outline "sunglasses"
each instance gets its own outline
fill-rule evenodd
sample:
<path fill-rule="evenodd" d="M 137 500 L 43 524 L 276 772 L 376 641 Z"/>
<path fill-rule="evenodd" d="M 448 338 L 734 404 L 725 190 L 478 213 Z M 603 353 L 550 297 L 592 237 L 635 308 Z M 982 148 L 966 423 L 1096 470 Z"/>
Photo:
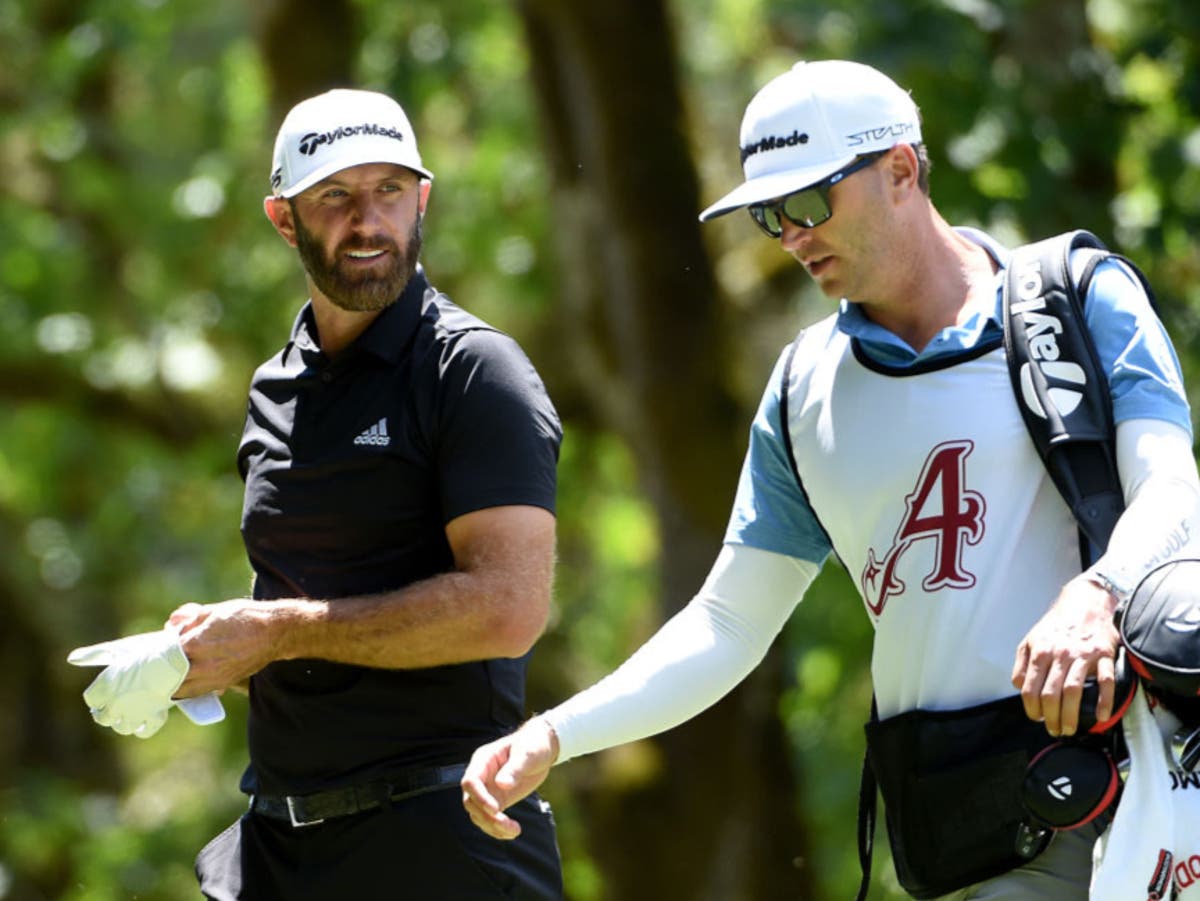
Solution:
<path fill-rule="evenodd" d="M 786 219 L 800 228 L 812 228 L 830 219 L 833 213 L 829 201 L 829 189 L 850 175 L 872 164 L 888 152 L 884 150 L 863 155 L 820 182 L 776 200 L 748 205 L 748 210 L 755 223 L 770 237 L 779 238 L 782 233 L 782 219 Z"/>

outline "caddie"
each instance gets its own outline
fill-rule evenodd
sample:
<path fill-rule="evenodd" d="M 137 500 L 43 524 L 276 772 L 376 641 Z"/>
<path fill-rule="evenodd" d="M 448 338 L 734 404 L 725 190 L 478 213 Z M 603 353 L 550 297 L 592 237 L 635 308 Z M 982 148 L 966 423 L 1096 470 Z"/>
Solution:
<path fill-rule="evenodd" d="M 464 779 L 464 802 L 476 824 L 493 836 L 513 838 L 523 829 L 505 810 L 541 783 L 556 763 L 672 728 L 720 699 L 758 663 L 826 561 L 835 554 L 851 576 L 875 631 L 870 665 L 877 703 L 867 742 L 872 771 L 881 788 L 899 880 L 913 897 L 1013 901 L 1086 899 L 1100 818 L 1074 831 L 1040 832 L 1024 821 L 1019 789 L 1027 760 L 1052 739 L 1076 733 L 1082 688 L 1089 677 L 1100 686 L 1096 716 L 1108 720 L 1113 704 L 1116 606 L 1170 547 L 1194 551 L 1200 483 L 1191 451 L 1191 417 L 1175 352 L 1137 277 L 1122 261 L 1106 260 L 1095 269 L 1086 298 L 1086 326 L 1107 381 L 1125 509 L 1102 557 L 1082 560 L 1076 522 L 1039 459 L 1019 410 L 1003 348 L 1001 301 L 1010 251 L 991 235 L 947 223 L 933 203 L 921 118 L 911 94 L 879 70 L 853 61 L 801 62 L 766 84 L 746 107 L 739 143 L 746 180 L 702 213 L 703 221 L 739 211 L 806 270 L 836 309 L 784 348 L 756 413 L 723 548 L 695 598 L 613 674 L 474 754 Z"/>

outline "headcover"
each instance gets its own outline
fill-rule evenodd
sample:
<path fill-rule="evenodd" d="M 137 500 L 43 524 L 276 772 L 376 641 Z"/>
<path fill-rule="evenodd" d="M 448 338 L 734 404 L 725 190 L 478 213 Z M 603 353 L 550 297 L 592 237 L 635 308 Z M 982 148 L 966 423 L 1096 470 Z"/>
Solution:
<path fill-rule="evenodd" d="M 1078 728 L 1078 732 L 1097 735 L 1107 732 L 1121 719 L 1131 703 L 1137 684 L 1137 677 L 1130 666 L 1127 653 L 1119 647 L 1114 664 L 1114 694 L 1112 712 L 1108 719 L 1101 721 L 1096 718 L 1096 711 L 1099 700 L 1099 686 L 1094 676 L 1088 678 L 1085 682 L 1081 698 Z"/>
<path fill-rule="evenodd" d="M 1118 768 L 1112 756 L 1099 746 L 1081 741 L 1055 743 L 1042 750 L 1031 760 L 1026 772 L 1022 788 L 1022 799 L 1026 808 L 1040 823 L 1057 830 L 1073 830 L 1088 823 L 1107 810 L 1118 797 L 1121 786 Z"/>
<path fill-rule="evenodd" d="M 1200 559 L 1178 559 L 1159 566 L 1144 577 L 1130 597 L 1119 616 L 1119 631 L 1134 668 L 1151 689 L 1169 703 L 1171 695 L 1187 701 L 1200 697 Z"/>
<path fill-rule="evenodd" d="M 1056 830 L 1072 830 L 1091 822 L 1110 808 L 1120 795 L 1121 783 L 1118 767 L 1111 753 L 1112 740 L 1107 734 L 1127 712 L 1136 693 L 1137 679 L 1127 664 L 1124 652 L 1119 651 L 1116 660 L 1113 712 L 1107 720 L 1099 721 L 1095 718 L 1100 689 L 1094 677 L 1085 682 L 1081 703 L 1078 732 L 1075 737 L 1051 744 L 1036 755 L 1028 764 L 1022 787 L 1022 802 L 1038 824 Z"/>

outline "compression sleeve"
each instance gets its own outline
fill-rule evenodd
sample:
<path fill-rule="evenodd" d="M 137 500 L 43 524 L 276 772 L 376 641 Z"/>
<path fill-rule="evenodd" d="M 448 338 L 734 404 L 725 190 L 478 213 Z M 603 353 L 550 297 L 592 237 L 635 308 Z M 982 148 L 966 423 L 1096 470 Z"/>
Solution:
<path fill-rule="evenodd" d="M 725 544 L 700 592 L 612 674 L 543 715 L 558 735 L 560 750 L 558 762 L 666 731 L 700 713 L 728 693 L 763 659 L 770 645 L 819 571 L 819 564 L 743 545 Z"/>
<path fill-rule="evenodd" d="M 1113 587 L 1122 599 L 1131 593 L 1146 573 L 1170 558 L 1200 553 L 1200 485 L 1189 434 L 1177 425 L 1156 419 L 1133 419 L 1118 424 L 1116 431 L 1118 466 L 1127 508 L 1116 524 L 1106 552 L 1088 571 Z"/>

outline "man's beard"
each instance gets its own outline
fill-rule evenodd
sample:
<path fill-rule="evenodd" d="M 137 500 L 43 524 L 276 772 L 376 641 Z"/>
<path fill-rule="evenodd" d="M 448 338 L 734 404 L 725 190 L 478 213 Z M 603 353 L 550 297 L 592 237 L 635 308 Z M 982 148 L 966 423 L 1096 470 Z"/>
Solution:
<path fill-rule="evenodd" d="M 331 259 L 326 256 L 318 239 L 304 225 L 293 205 L 293 213 L 298 251 L 303 265 L 316 287 L 339 308 L 353 312 L 371 312 L 381 310 L 395 302 L 415 272 L 422 244 L 421 218 L 416 218 L 403 253 L 392 239 L 381 235 L 372 239 L 350 239 L 335 248 Z M 380 275 L 347 271 L 342 262 L 345 253 L 354 250 L 362 251 L 377 250 L 389 251 L 390 266 Z"/>

